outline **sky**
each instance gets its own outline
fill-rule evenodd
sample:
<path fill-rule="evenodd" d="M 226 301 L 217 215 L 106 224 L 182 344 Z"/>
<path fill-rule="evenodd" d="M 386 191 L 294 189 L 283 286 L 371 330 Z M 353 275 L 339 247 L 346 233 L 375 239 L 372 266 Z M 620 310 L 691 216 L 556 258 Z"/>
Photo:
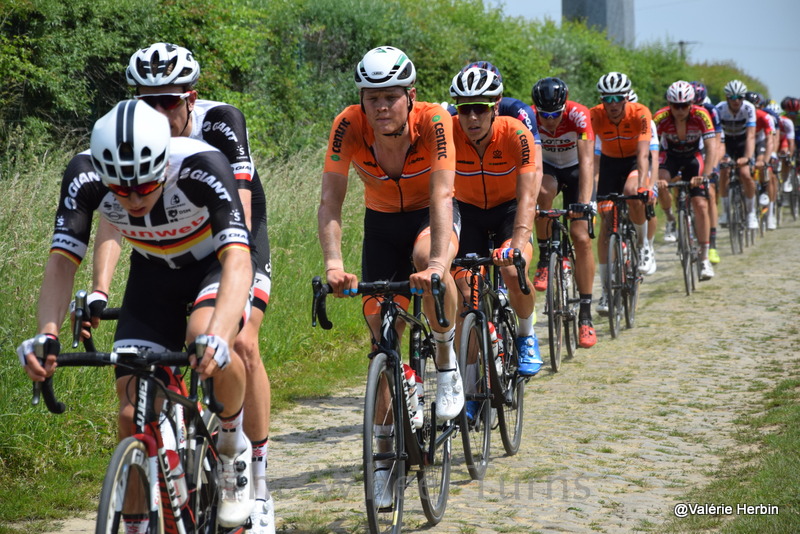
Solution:
<path fill-rule="evenodd" d="M 800 97 L 800 37 L 797 33 L 800 21 L 800 0 L 634 0 L 635 44 L 688 42 L 685 47 L 687 60 L 694 63 L 732 61 L 741 70 L 764 83 L 769 88 L 768 96 L 778 101 L 788 95 Z M 557 21 L 561 20 L 561 0 L 486 0 L 486 6 L 502 6 L 506 15 L 523 17 L 536 20 L 547 18 Z"/>

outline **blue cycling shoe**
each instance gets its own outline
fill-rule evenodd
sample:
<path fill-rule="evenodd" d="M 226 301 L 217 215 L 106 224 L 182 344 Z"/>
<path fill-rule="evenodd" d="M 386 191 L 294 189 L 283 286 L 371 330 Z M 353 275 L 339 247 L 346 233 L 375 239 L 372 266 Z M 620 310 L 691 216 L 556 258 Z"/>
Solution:
<path fill-rule="evenodd" d="M 519 366 L 518 370 L 520 375 L 528 377 L 536 375 L 539 371 L 543 363 L 540 355 L 540 351 L 538 339 L 535 333 L 529 336 L 521 336 L 516 339 L 516 346 L 519 357 Z"/>
<path fill-rule="evenodd" d="M 480 402 L 472 400 L 470 401 L 466 401 L 465 405 L 466 409 L 466 414 L 468 421 L 470 425 L 474 424 L 477 416 L 480 409 Z"/>

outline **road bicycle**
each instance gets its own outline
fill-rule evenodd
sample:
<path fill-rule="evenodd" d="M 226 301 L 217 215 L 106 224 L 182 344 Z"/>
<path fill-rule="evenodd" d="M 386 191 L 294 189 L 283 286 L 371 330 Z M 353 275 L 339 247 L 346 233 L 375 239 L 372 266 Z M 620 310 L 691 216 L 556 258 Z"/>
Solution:
<path fill-rule="evenodd" d="M 611 337 L 616 338 L 619 333 L 621 320 L 624 315 L 626 328 L 632 328 L 635 323 L 635 315 L 638 302 L 639 288 L 643 278 L 639 268 L 639 239 L 635 228 L 628 215 L 627 200 L 639 200 L 646 204 L 648 197 L 648 193 L 638 193 L 634 195 L 625 195 L 618 193 L 597 196 L 599 212 L 610 212 L 610 226 L 607 230 L 609 235 L 606 278 L 603 282 L 607 292 L 609 310 L 608 314 Z"/>
<path fill-rule="evenodd" d="M 57 356 L 58 367 L 115 366 L 127 368 L 136 382 L 136 392 L 133 434 L 118 443 L 106 471 L 100 495 L 95 532 L 99 534 L 124 533 L 123 510 L 128 514 L 132 498 L 137 498 L 142 507 L 139 514 L 149 519 L 148 534 L 180 533 L 217 534 L 218 489 L 216 435 L 220 429 L 217 414 L 224 408 L 214 397 L 212 379 L 204 381 L 205 402 L 209 409 L 201 411 L 198 402 L 199 374 L 191 370 L 188 392 L 179 375 L 169 372 L 169 384 L 156 377 L 156 367 L 188 366 L 190 353 L 205 351 L 205 347 L 199 345 L 190 352 L 153 352 L 132 347 L 109 352 L 97 352 L 91 337 L 83 340 L 87 351 L 62 353 Z M 44 382 L 34 384 L 33 404 L 38 405 L 41 398 L 51 413 L 62 414 L 66 408 L 55 396 L 51 377 Z M 73 333 L 78 332 L 72 347 L 77 348 L 83 318 L 89 318 L 85 290 L 76 294 L 76 317 Z M 41 335 L 34 340 L 34 352 L 40 360 L 44 361 L 46 337 Z M 119 308 L 106 308 L 101 315 L 101 319 L 117 319 Z"/>
<path fill-rule="evenodd" d="M 788 208 L 793 220 L 797 220 L 800 215 L 800 181 L 796 168 L 788 154 L 780 154 L 779 159 L 778 168 L 775 172 L 779 179 L 782 177 L 782 169 L 786 168 L 789 169 L 785 180 L 780 180 L 776 202 L 776 214 L 779 226 L 782 221 L 782 214 L 784 206 Z"/>
<path fill-rule="evenodd" d="M 756 203 L 756 212 L 758 223 L 758 236 L 763 238 L 767 228 L 769 211 L 768 178 L 768 167 L 756 167 L 754 171 L 754 179 L 756 187 L 755 197 Z"/>
<path fill-rule="evenodd" d="M 728 168 L 731 169 L 728 187 L 728 204 L 725 206 L 728 224 L 728 228 L 731 244 L 732 254 L 742 254 L 745 246 L 749 246 L 750 232 L 747 228 L 745 213 L 747 213 L 742 186 L 741 179 L 739 175 L 739 167 L 735 161 L 729 160 L 720 163 L 720 169 Z"/>
<path fill-rule="evenodd" d="M 481 257 L 473 253 L 453 261 L 457 276 L 463 273 L 470 289 L 467 312 L 462 313 L 463 319 L 458 347 L 458 360 L 465 388 L 465 401 L 478 404 L 472 421 L 468 418 L 466 405 L 460 416 L 460 423 L 465 459 L 471 479 L 483 480 L 489 461 L 493 410 L 497 412 L 498 425 L 506 454 L 513 455 L 518 452 L 521 441 L 523 419 L 524 387 L 528 379 L 518 374 L 519 361 L 515 342 L 517 325 L 517 317 L 510 305 L 500 271 L 491 256 Z M 525 260 L 518 248 L 513 251 L 513 260 L 521 290 L 525 294 L 531 294 L 526 280 Z"/>
<path fill-rule="evenodd" d="M 363 466 L 365 498 L 369 531 L 375 533 L 401 533 L 405 490 L 412 480 L 411 472 L 415 470 L 423 512 L 431 525 L 441 522 L 448 501 L 451 466 L 451 441 L 459 427 L 452 421 L 437 423 L 435 402 L 425 403 L 424 398 L 418 398 L 423 415 L 420 428 L 412 422 L 410 401 L 404 378 L 404 367 L 400 351 L 401 339 L 395 327 L 401 321 L 409 326 L 409 366 L 419 380 L 417 386 L 436 379 L 434 338 L 428 320 L 421 310 L 421 298 L 416 295 L 411 297 L 412 312 L 406 311 L 395 297 L 410 294 L 410 282 L 359 282 L 357 294 L 379 298 L 381 319 L 380 340 L 374 340 L 375 349 L 368 356 L 370 360 L 364 406 L 363 435 Z M 313 296 L 312 313 L 312 327 L 318 323 L 325 331 L 333 327 L 326 310 L 326 297 L 333 290 L 329 284 L 323 284 L 319 276 L 312 279 Z M 444 286 L 435 274 L 432 278 L 438 323 L 444 327 L 450 326 L 444 315 Z M 392 506 L 380 507 L 383 494 L 376 494 L 375 475 L 378 471 L 388 472 L 388 482 L 385 489 L 392 492 Z"/>
<path fill-rule="evenodd" d="M 696 284 L 699 279 L 701 264 L 699 246 L 699 242 L 696 235 L 694 217 L 690 194 L 691 182 L 682 180 L 669 183 L 668 188 L 678 188 L 676 203 L 677 211 L 677 252 L 681 265 L 686 294 L 688 297 L 696 288 Z"/>
<path fill-rule="evenodd" d="M 569 231 L 570 213 L 585 213 L 585 204 L 574 204 L 567 210 L 562 209 L 538 210 L 536 215 L 549 221 L 549 236 L 547 244 L 548 255 L 548 278 L 546 291 L 545 312 L 548 318 L 548 327 L 551 368 L 556 373 L 560 369 L 562 346 L 566 346 L 568 357 L 573 358 L 578 348 L 578 330 L 580 298 L 575 277 L 575 254 Z M 589 235 L 593 238 L 593 224 L 591 214 L 586 214 L 576 220 L 587 220 L 589 225 Z"/>

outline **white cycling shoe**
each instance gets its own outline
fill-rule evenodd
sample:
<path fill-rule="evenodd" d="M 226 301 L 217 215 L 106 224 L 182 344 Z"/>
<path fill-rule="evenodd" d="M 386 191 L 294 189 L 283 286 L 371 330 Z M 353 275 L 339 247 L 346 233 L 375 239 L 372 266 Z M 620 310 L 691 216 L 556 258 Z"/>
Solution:
<path fill-rule="evenodd" d="M 266 500 L 257 500 L 255 507 L 250 517 L 251 523 L 251 528 L 245 532 L 251 534 L 275 534 L 275 524 L 274 501 L 271 496 Z"/>
<path fill-rule="evenodd" d="M 373 487 L 374 489 L 374 505 L 376 509 L 383 510 L 390 509 L 393 505 L 393 485 L 391 482 L 391 471 L 388 467 L 384 469 L 377 469 L 374 473 Z"/>
<path fill-rule="evenodd" d="M 252 454 L 252 446 L 247 440 L 247 448 L 232 458 L 223 454 L 219 456 L 220 462 L 217 467 L 220 498 L 217 515 L 219 525 L 225 527 L 236 527 L 244 524 L 250 516 L 255 506 L 254 484 L 252 482 L 251 462 Z"/>
<path fill-rule="evenodd" d="M 437 371 L 436 413 L 437 419 L 442 422 L 448 421 L 456 417 L 463 409 L 465 400 L 462 379 L 456 363 L 456 368 L 451 370 Z"/>

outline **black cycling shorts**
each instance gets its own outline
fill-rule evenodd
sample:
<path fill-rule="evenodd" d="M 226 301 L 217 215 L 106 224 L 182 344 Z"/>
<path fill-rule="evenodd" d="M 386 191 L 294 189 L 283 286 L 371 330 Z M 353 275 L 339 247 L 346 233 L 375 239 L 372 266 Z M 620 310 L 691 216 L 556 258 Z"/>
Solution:
<path fill-rule="evenodd" d="M 384 280 L 406 281 L 414 271 L 412 260 L 413 249 L 419 235 L 430 226 L 429 208 L 407 212 L 389 213 L 366 209 L 364 217 L 364 235 L 362 251 L 362 281 L 369 282 Z M 461 222 L 457 202 L 453 199 L 453 229 L 457 237 L 461 230 Z"/>
<path fill-rule="evenodd" d="M 603 154 L 600 156 L 599 169 L 599 175 L 597 187 L 597 196 L 604 196 L 613 193 L 623 194 L 625 184 L 631 172 L 637 170 L 637 157 L 633 156 L 624 158 L 613 158 Z"/>
<path fill-rule="evenodd" d="M 659 169 L 666 169 L 672 178 L 676 177 L 679 171 L 682 173 L 681 179 L 684 181 L 690 181 L 693 177 L 702 175 L 704 169 L 702 156 L 699 151 L 688 155 L 671 153 L 668 151 L 664 153 L 663 161 L 659 165 Z M 708 192 L 706 187 L 701 185 L 700 187 L 694 187 L 690 188 L 690 197 L 708 197 Z"/>
<path fill-rule="evenodd" d="M 543 174 L 553 176 L 556 180 L 558 184 L 558 189 L 557 193 L 563 193 L 562 197 L 564 209 L 568 209 L 568 205 L 578 203 L 579 189 L 579 165 L 576 165 L 564 168 L 557 168 L 543 161 Z"/>
<path fill-rule="evenodd" d="M 462 227 L 458 257 L 464 257 L 470 253 L 475 253 L 481 256 L 486 256 L 491 252 L 489 246 L 489 238 L 492 237 L 492 248 L 498 248 L 504 242 L 512 237 L 517 209 L 517 200 L 513 199 L 490 209 L 484 209 L 467 203 L 459 202 L 459 210 L 461 211 Z"/>

